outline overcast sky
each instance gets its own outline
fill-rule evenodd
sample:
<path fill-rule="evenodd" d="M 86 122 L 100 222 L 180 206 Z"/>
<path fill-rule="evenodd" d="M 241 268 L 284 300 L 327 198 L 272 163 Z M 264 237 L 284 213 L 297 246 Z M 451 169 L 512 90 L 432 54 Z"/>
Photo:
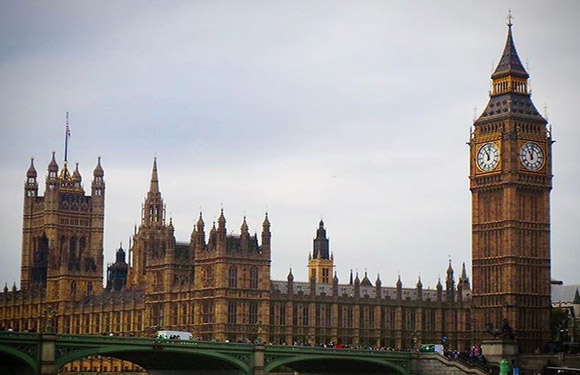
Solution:
<path fill-rule="evenodd" d="M 207 226 L 225 209 L 228 231 L 238 233 L 244 214 L 252 232 L 259 232 L 266 210 L 272 224 L 272 278 L 284 280 L 291 266 L 297 281 L 306 281 L 306 264 L 318 221 L 324 218 L 340 282 L 347 282 L 349 270 L 368 271 L 373 282 L 379 272 L 384 285 L 392 286 L 400 273 L 405 288 L 415 284 L 420 274 L 425 286 L 433 288 L 451 260 L 458 274 L 464 261 L 471 270 L 471 204 L 468 186 L 468 133 L 476 112 L 478 116 L 487 103 L 491 72 L 505 45 L 507 8 L 512 8 L 516 47 L 531 76 L 532 99 L 542 114 L 545 104 L 553 127 L 552 256 L 552 278 L 580 284 L 580 174 L 578 145 L 580 141 L 580 3 L 576 1 L 413 2 L 335 1 L 0 1 L 0 171 L 2 175 L 0 222 L 0 281 L 11 284 L 20 280 L 23 186 L 30 156 L 34 156 L 42 194 L 52 149 L 62 167 L 66 111 L 70 112 L 69 161 L 78 162 L 87 192 L 98 155 L 102 156 L 106 182 L 105 259 L 110 262 L 121 241 L 126 248 L 147 190 L 154 156 L 158 158 L 160 187 L 179 242 L 188 240 L 201 208 Z"/>

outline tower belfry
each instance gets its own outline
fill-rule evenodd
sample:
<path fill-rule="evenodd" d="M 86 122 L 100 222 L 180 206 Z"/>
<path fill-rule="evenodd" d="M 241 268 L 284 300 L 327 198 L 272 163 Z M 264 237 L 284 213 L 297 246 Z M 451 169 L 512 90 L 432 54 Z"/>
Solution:
<path fill-rule="evenodd" d="M 529 351 L 544 347 L 550 336 L 550 191 L 552 186 L 551 149 L 552 140 L 546 126 L 547 122 L 537 111 L 531 99 L 528 80 L 529 76 L 517 53 L 512 32 L 511 13 L 507 20 L 508 32 L 505 46 L 499 62 L 491 77 L 492 85 L 489 102 L 481 115 L 474 123 L 474 129 L 470 141 L 470 187 L 472 194 L 472 246 L 473 300 L 477 331 L 484 331 L 486 324 L 490 323 L 495 327 L 500 327 L 504 318 L 514 328 L 520 350 Z"/>
<path fill-rule="evenodd" d="M 332 255 L 329 250 L 329 241 L 326 235 L 326 231 L 323 220 L 320 220 L 316 233 L 316 237 L 313 241 L 313 251 L 308 261 L 308 270 L 309 280 L 314 279 L 316 283 L 330 284 L 332 281 L 332 273 L 334 265 L 333 262 L 334 260 Z"/>

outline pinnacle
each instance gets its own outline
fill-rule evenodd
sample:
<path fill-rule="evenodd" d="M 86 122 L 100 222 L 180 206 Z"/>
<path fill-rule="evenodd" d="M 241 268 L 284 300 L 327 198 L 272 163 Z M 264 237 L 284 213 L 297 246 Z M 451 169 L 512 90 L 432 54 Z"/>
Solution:
<path fill-rule="evenodd" d="M 149 191 L 154 193 L 158 193 L 159 191 L 159 182 L 158 178 L 157 165 L 156 158 L 155 156 L 152 171 L 150 187 Z"/>

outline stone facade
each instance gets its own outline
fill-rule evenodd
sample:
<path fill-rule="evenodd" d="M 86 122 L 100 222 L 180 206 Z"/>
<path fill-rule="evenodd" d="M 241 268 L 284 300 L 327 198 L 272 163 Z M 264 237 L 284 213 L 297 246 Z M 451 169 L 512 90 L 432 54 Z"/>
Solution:
<path fill-rule="evenodd" d="M 308 265 L 311 277 L 309 282 L 295 282 L 291 270 L 287 280 L 270 280 L 271 250 L 270 222 L 267 215 L 262 224 L 261 236 L 251 235 L 245 217 L 238 235 L 228 234 L 223 210 L 207 235 L 201 213 L 188 243 L 176 242 L 172 221 L 167 222 L 155 159 L 149 189 L 143 205 L 141 223 L 134 233 L 127 261 L 124 249 L 117 250 L 116 262 L 108 267 L 107 287 L 103 290 L 101 275 L 93 280 L 91 271 L 73 269 L 60 278 L 70 283 L 57 290 L 42 282 L 32 285 L 29 280 L 39 279 L 29 275 L 36 273 L 34 251 L 28 244 L 43 238 L 48 231 L 41 226 L 30 229 L 30 215 L 25 215 L 24 236 L 35 240 L 25 242 L 22 283 L 23 289 L 0 292 L 0 320 L 3 326 L 19 330 L 43 330 L 43 313 L 51 309 L 55 311 L 54 326 L 58 333 L 93 334 L 112 332 L 116 334 L 153 335 L 160 329 L 189 331 L 203 340 L 256 341 L 289 344 L 321 345 L 331 343 L 356 346 L 371 346 L 407 349 L 425 342 L 440 342 L 443 336 L 447 337 L 449 347 L 463 349 L 471 342 L 471 319 L 469 282 L 464 268 L 457 287 L 450 264 L 445 287 L 439 282 L 435 290 L 424 290 L 420 279 L 414 288 L 403 288 L 400 278 L 395 287 L 383 287 L 379 277 L 372 283 L 366 274 L 361 281 L 358 275 L 342 285 L 335 274 L 329 279 L 334 260 L 330 252 L 324 222 L 320 222 Z M 68 238 L 82 238 L 84 232 L 90 233 L 90 247 L 102 249 L 102 210 L 94 220 L 87 204 L 87 228 L 63 224 L 55 233 L 66 233 L 66 241 L 48 243 L 47 256 L 65 258 L 73 252 Z M 48 187 L 45 200 L 54 193 L 62 202 L 71 193 L 63 187 L 67 182 L 66 172 L 55 179 L 55 188 Z M 48 213 L 40 212 L 36 222 L 45 222 L 41 216 L 48 215 L 65 218 L 71 208 L 60 204 Z M 91 202 L 103 197 L 102 193 L 88 197 L 79 189 L 77 200 Z M 102 260 L 102 253 L 81 252 L 79 263 L 84 264 L 88 256 Z M 94 177 L 104 185 L 100 161 Z M 94 282 L 94 288 L 86 288 L 87 279 Z M 57 162 L 53 160 L 49 168 L 49 177 Z M 27 193 L 24 210 L 31 204 Z M 69 284 L 77 282 L 77 289 L 75 293 Z M 39 202 L 44 198 L 30 194 Z M 48 280 L 52 276 L 49 266 Z"/>

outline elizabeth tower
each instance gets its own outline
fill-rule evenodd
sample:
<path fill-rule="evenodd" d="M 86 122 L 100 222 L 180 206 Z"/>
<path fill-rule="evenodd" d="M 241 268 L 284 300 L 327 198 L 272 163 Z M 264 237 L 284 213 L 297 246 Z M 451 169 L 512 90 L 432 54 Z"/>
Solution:
<path fill-rule="evenodd" d="M 473 302 L 475 310 L 475 329 L 481 333 L 490 322 L 496 328 L 501 328 L 505 318 L 514 330 L 520 350 L 526 352 L 542 349 L 550 334 L 550 192 L 552 185 L 551 154 L 551 135 L 547 128 L 547 121 L 539 114 L 531 100 L 528 80 L 529 76 L 517 55 L 512 35 L 512 26 L 510 17 L 506 45 L 498 65 L 491 77 L 492 81 L 489 103 L 481 115 L 474 123 L 474 129 L 470 141 L 470 187 L 472 194 L 472 246 Z"/>

